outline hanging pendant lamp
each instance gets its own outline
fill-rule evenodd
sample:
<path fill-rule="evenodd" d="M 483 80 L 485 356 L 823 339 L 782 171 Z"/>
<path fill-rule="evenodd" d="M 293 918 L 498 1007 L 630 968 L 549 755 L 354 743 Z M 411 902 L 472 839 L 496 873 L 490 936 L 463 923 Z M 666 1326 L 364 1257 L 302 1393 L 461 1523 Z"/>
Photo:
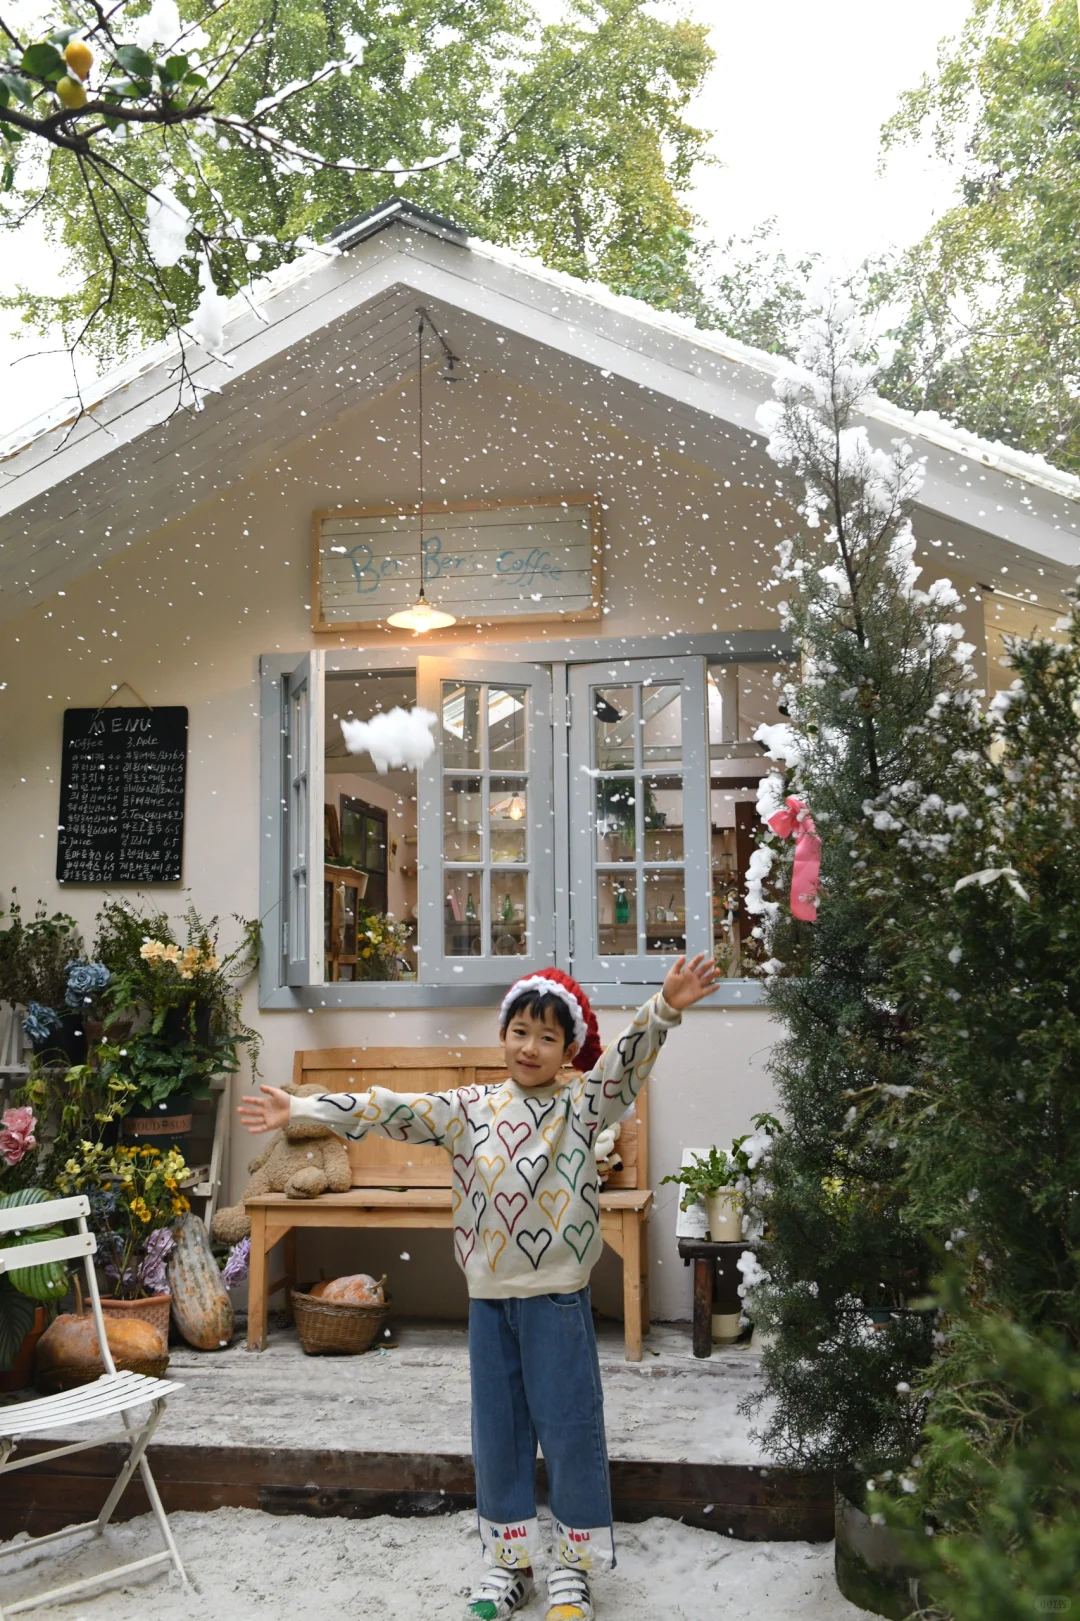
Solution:
<path fill-rule="evenodd" d="M 418 422 L 419 444 L 419 551 L 420 585 L 418 597 L 412 606 L 389 615 L 386 624 L 395 628 L 412 631 L 418 634 L 456 624 L 456 616 L 430 604 L 426 598 L 424 586 L 425 555 L 424 536 L 424 430 L 423 407 L 423 337 L 427 314 L 422 308 L 419 312 L 418 335 Z"/>

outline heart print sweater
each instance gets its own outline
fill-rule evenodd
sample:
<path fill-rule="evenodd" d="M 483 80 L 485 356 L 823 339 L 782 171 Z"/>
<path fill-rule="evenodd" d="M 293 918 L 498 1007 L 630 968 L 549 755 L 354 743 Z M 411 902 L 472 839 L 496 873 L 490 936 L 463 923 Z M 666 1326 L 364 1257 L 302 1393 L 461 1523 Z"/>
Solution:
<path fill-rule="evenodd" d="M 526 1089 L 509 1079 L 495 1086 L 473 1086 L 443 1092 L 407 1094 L 376 1087 L 360 1093 L 333 1093 L 290 1100 L 291 1120 L 326 1124 L 341 1136 L 356 1141 L 372 1130 L 399 1141 L 443 1147 L 451 1157 L 454 1248 L 473 1298 L 501 1298 L 577 1291 L 585 1285 L 601 1251 L 599 1185 L 593 1144 L 599 1131 L 623 1117 L 647 1080 L 663 1042 L 680 1017 L 659 994 L 650 999 L 587 1075 Z"/>

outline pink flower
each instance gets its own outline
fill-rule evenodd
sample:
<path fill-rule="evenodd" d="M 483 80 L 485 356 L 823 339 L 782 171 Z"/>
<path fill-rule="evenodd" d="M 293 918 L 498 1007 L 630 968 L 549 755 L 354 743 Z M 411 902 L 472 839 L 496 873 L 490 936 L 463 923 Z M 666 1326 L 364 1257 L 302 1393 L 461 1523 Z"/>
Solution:
<path fill-rule="evenodd" d="M 5 1109 L 0 1124 L 0 1158 L 9 1166 L 17 1166 L 27 1151 L 37 1146 L 34 1131 L 36 1123 L 32 1109 L 28 1106 Z"/>

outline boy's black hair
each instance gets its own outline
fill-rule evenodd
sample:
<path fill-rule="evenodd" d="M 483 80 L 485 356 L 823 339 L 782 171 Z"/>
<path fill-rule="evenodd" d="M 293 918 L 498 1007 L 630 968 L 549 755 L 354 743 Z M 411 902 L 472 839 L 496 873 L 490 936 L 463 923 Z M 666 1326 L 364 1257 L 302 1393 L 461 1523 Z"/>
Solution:
<path fill-rule="evenodd" d="M 576 1040 L 573 1017 L 564 999 L 551 992 L 544 992 L 534 987 L 523 990 L 508 1007 L 502 1027 L 504 1032 L 515 1017 L 526 1011 L 541 1022 L 547 1022 L 548 1013 L 553 1013 L 565 1036 L 564 1046 L 568 1046 Z"/>

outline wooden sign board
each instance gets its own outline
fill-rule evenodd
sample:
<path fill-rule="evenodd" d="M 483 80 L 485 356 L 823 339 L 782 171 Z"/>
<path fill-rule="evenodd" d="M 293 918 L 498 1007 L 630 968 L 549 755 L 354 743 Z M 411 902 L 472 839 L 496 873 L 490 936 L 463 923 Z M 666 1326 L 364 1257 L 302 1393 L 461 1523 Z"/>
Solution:
<path fill-rule="evenodd" d="M 549 498 L 526 501 L 459 504 L 424 508 L 424 587 L 430 601 L 467 624 L 565 622 L 601 617 L 601 549 L 598 502 L 588 497 Z M 361 630 L 381 625 L 389 614 L 413 604 L 420 590 L 419 513 L 415 508 L 387 507 L 339 508 L 314 514 L 314 631 Z"/>
<path fill-rule="evenodd" d="M 188 713 L 185 707 L 101 709 L 73 708 L 65 709 L 56 876 L 60 883 L 108 884 L 118 882 L 149 884 L 181 881 L 186 778 Z"/>

